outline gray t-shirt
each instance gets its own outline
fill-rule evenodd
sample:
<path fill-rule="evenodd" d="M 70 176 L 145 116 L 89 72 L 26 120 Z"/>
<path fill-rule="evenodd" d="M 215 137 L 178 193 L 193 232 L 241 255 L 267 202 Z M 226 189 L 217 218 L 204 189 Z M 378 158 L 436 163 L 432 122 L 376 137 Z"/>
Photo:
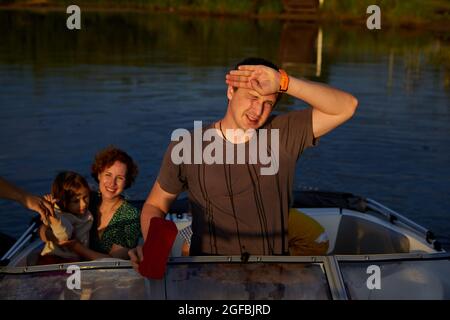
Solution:
<path fill-rule="evenodd" d="M 312 108 L 307 109 L 270 117 L 260 129 L 279 129 L 279 156 L 278 173 L 270 175 L 261 175 L 261 168 L 270 166 L 259 163 L 252 164 L 248 153 L 250 143 L 246 142 L 246 151 L 245 164 L 191 164 L 175 164 L 171 157 L 172 150 L 178 141 L 170 143 L 163 160 L 157 180 L 164 191 L 174 194 L 187 191 L 192 215 L 192 234 L 190 255 L 240 255 L 246 252 L 252 255 L 277 255 L 288 254 L 287 230 L 288 222 L 288 214 L 296 163 L 305 148 L 315 145 L 312 127 Z M 269 138 L 268 155 L 273 147 Z M 223 144 L 224 155 L 227 144 L 233 145 L 228 141 Z M 211 142 L 203 142 L 203 149 Z M 216 138 L 224 140 L 218 133 Z M 203 130 L 213 127 L 210 125 L 203 128 Z M 236 161 L 237 145 L 234 154 Z"/>

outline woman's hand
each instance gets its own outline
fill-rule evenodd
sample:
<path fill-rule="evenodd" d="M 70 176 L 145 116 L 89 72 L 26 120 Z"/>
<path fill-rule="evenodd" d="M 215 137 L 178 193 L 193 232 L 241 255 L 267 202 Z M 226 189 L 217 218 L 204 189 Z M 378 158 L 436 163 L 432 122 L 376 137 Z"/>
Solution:
<path fill-rule="evenodd" d="M 226 76 L 226 83 L 231 86 L 239 88 L 251 89 L 256 91 L 262 96 L 278 93 L 280 86 L 280 73 L 272 68 L 266 66 L 258 65 L 243 65 L 239 66 L 238 70 L 233 70 L 229 72 Z"/>

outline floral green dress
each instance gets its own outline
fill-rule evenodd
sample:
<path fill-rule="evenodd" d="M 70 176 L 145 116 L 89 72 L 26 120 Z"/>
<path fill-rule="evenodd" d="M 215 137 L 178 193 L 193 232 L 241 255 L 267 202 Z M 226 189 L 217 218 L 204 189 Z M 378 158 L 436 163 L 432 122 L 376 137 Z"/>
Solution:
<path fill-rule="evenodd" d="M 100 236 L 96 227 L 98 224 L 98 206 L 95 206 L 94 221 L 93 227 L 91 228 L 90 241 L 90 248 L 95 251 L 108 254 L 114 244 L 128 248 L 132 248 L 136 247 L 141 236 L 140 219 L 140 214 L 139 210 L 126 201 L 124 201 L 118 209 L 117 209 L 107 227 L 106 227 Z"/>

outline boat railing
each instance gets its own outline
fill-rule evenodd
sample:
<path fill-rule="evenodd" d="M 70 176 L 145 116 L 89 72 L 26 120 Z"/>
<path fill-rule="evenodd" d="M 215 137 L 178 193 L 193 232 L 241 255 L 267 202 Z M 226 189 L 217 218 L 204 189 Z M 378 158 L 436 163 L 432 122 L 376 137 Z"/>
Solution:
<path fill-rule="evenodd" d="M 399 213 L 393 210 L 370 198 L 366 198 L 367 207 L 372 210 L 383 215 L 389 221 L 394 224 L 399 222 L 417 234 L 425 239 L 434 249 L 438 251 L 442 251 L 442 247 L 440 243 L 436 238 L 433 232 L 423 227 Z"/>
<path fill-rule="evenodd" d="M 26 245 L 28 244 L 31 239 L 35 236 L 38 230 L 41 223 L 38 216 L 34 216 L 31 220 L 30 224 L 23 234 L 19 238 L 0 259 L 0 265 L 4 265 L 8 264 L 11 258 L 17 253 Z"/>

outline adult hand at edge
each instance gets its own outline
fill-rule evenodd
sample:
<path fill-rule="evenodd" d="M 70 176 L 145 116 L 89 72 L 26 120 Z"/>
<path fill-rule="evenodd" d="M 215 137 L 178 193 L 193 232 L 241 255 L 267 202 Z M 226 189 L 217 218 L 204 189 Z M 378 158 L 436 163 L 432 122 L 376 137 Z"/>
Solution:
<path fill-rule="evenodd" d="M 141 246 L 136 246 L 138 247 L 129 250 L 128 253 L 132 266 L 135 271 L 139 273 L 139 264 L 142 262 L 143 258 L 143 247 Z"/>

